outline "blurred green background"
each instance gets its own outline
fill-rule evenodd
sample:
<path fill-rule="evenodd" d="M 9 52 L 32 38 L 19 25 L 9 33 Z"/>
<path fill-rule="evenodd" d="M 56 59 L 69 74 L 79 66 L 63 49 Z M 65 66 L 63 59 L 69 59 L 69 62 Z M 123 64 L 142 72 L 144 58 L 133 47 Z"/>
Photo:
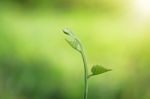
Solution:
<path fill-rule="evenodd" d="M 83 99 L 83 66 L 82 60 L 78 52 L 74 51 L 64 40 L 65 36 L 62 32 L 63 28 L 67 27 L 76 33 L 83 43 L 84 45 L 85 52 L 87 56 L 89 64 L 89 73 L 92 65 L 98 63 L 114 70 L 111 72 L 91 78 L 89 81 L 89 93 L 88 95 L 89 99 L 150 99 L 150 46 L 150 0 L 0 0 L 0 99 Z"/>

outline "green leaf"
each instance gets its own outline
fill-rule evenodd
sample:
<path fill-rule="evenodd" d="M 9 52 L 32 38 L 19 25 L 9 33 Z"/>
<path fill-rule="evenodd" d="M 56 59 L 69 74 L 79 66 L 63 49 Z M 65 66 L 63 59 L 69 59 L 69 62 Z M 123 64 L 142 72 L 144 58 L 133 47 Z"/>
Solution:
<path fill-rule="evenodd" d="M 78 51 L 81 51 L 81 48 L 77 40 L 75 39 L 71 40 L 67 39 L 65 39 L 70 46 Z"/>
<path fill-rule="evenodd" d="M 66 28 L 62 30 L 64 31 L 63 32 L 67 35 L 73 37 L 74 37 L 74 34 L 72 33 L 73 32 Z"/>
<path fill-rule="evenodd" d="M 104 68 L 103 66 L 99 65 L 94 65 L 91 70 L 92 74 L 92 75 L 96 75 L 101 74 L 107 72 L 112 70 L 110 69 Z"/>
<path fill-rule="evenodd" d="M 63 28 L 63 32 L 68 36 L 66 39 L 66 40 L 71 47 L 80 52 L 81 52 L 82 48 L 80 44 L 80 42 L 76 37 L 69 29 L 65 28 L 64 30 Z"/>

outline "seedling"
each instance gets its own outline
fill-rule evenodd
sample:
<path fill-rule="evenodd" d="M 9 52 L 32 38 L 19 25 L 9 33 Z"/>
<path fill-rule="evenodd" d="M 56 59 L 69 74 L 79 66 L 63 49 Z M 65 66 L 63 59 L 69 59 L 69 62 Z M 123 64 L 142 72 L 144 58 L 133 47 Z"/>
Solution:
<path fill-rule="evenodd" d="M 84 98 L 82 99 L 87 99 L 88 91 L 88 79 L 96 75 L 98 75 L 112 70 L 110 69 L 104 68 L 103 66 L 99 65 L 94 65 L 91 69 L 91 74 L 88 73 L 88 66 L 86 57 L 81 43 L 80 41 L 73 32 L 66 28 L 66 29 L 63 30 L 64 34 L 68 35 L 67 36 L 67 38 L 65 39 L 72 48 L 73 48 L 80 53 L 83 61 L 84 67 Z"/>

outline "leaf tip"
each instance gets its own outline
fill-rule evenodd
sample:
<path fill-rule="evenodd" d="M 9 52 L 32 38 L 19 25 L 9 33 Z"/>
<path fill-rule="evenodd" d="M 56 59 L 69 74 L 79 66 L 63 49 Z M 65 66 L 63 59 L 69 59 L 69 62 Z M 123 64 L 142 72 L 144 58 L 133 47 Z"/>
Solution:
<path fill-rule="evenodd" d="M 64 34 L 69 35 L 70 35 L 71 31 L 67 28 L 65 28 L 62 30 Z"/>

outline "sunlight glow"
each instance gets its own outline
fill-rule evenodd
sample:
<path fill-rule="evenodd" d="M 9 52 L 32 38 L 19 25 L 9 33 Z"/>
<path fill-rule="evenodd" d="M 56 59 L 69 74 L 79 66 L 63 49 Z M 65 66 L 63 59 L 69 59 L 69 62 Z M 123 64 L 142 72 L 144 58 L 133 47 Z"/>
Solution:
<path fill-rule="evenodd" d="M 145 16 L 149 16 L 150 14 L 150 0 L 135 0 L 134 4 L 135 2 L 135 7 L 138 13 L 144 15 Z"/>

